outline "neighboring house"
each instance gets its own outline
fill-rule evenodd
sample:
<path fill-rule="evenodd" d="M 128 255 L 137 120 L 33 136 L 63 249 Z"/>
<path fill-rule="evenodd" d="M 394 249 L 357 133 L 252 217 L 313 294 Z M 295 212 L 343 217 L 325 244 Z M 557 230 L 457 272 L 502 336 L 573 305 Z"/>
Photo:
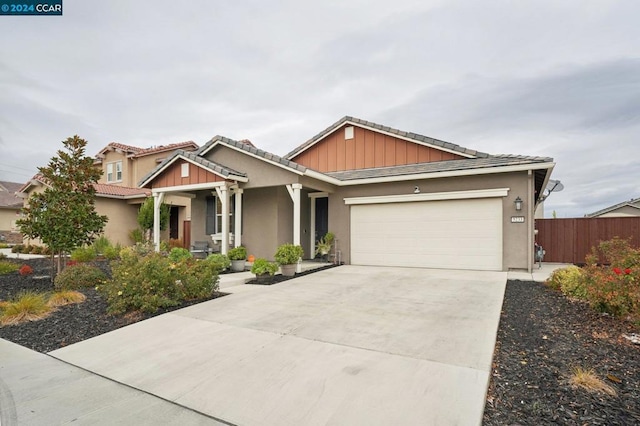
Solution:
<path fill-rule="evenodd" d="M 0 242 L 11 243 L 22 243 L 22 236 L 19 230 L 16 226 L 16 221 L 20 216 L 20 211 L 23 205 L 22 200 L 14 194 L 22 187 L 21 183 L 10 182 L 4 181 L 0 181 Z"/>
<path fill-rule="evenodd" d="M 157 206 L 163 198 L 172 194 L 191 194 L 191 240 L 209 240 L 225 253 L 229 246 L 245 245 L 251 255 L 272 259 L 278 244 L 289 242 L 303 245 L 307 259 L 313 257 L 317 240 L 330 230 L 336 237 L 336 254 L 340 261 L 351 264 L 488 270 L 531 269 L 533 262 L 534 211 L 555 164 L 551 158 L 510 155 L 490 155 L 453 144 L 350 117 L 344 117 L 283 157 L 266 152 L 244 142 L 216 136 L 196 152 L 177 151 L 141 180 L 139 186 L 151 189 Z M 159 245 L 160 235 L 156 228 L 153 239 Z M 516 200 L 522 202 L 518 211 Z"/>
<path fill-rule="evenodd" d="M 129 236 L 130 232 L 138 227 L 137 216 L 140 205 L 152 194 L 149 190 L 136 187 L 136 179 L 153 169 L 176 149 L 195 151 L 199 146 L 193 142 L 179 143 L 159 146 L 145 149 L 117 143 L 110 143 L 97 154 L 93 165 L 103 170 L 103 175 L 96 185 L 96 201 L 95 206 L 98 214 L 107 216 L 108 220 L 103 233 L 114 243 L 119 243 L 123 245 L 130 245 L 132 241 Z M 164 201 L 171 205 L 170 214 L 169 229 L 163 235 L 164 239 L 171 238 L 182 239 L 184 234 L 184 223 L 189 221 L 190 209 L 190 199 L 186 196 L 173 195 Z M 35 191 L 43 191 L 47 183 L 39 173 L 18 190 L 28 204 L 28 195 Z"/>
<path fill-rule="evenodd" d="M 584 216 L 589 218 L 602 217 L 640 217 L 640 198 L 636 198 L 616 204 L 593 213 L 587 214 Z"/>

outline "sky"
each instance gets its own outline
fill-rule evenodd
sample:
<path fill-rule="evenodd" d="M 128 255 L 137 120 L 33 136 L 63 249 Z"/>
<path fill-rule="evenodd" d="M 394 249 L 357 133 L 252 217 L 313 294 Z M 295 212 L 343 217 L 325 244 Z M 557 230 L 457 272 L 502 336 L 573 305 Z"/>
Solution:
<path fill-rule="evenodd" d="M 553 157 L 556 165 L 551 179 L 560 179 L 566 188 L 545 201 L 545 216 L 578 217 L 640 195 L 640 1 L 593 0 L 482 0 L 415 0 L 268 1 L 64 0 L 63 16 L 0 16 L 0 180 L 25 182 L 62 147 L 61 141 L 76 134 L 88 141 L 87 154 L 93 156 L 111 141 L 143 147 L 193 140 L 201 146 L 218 133 L 233 139 L 249 139 L 260 148 L 282 156 L 346 115 L 431 137 L 492 154 L 514 154 Z"/>

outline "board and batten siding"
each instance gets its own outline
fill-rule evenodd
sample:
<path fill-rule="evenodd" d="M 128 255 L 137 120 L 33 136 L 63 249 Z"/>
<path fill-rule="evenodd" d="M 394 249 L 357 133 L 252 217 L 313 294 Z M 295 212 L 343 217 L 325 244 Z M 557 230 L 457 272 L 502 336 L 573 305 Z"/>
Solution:
<path fill-rule="evenodd" d="M 162 174 L 153 180 L 153 189 L 167 187 L 205 183 L 210 183 L 224 181 L 226 179 L 188 162 L 182 161 L 173 164 L 161 173 Z M 183 164 L 189 164 L 189 177 L 182 177 L 181 168 Z"/>
<path fill-rule="evenodd" d="M 309 168 L 322 172 L 329 172 L 393 166 L 448 160 L 460 159 L 464 157 L 370 130 L 354 126 L 354 139 L 345 139 L 345 125 L 331 133 L 315 144 L 292 159 L 295 162 Z"/>

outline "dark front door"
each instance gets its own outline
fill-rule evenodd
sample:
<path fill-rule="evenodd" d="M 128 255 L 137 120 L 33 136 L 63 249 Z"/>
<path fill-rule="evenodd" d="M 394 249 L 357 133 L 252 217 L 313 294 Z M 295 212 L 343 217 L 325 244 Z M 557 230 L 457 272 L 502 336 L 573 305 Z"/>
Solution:
<path fill-rule="evenodd" d="M 328 197 L 319 197 L 315 199 L 315 240 L 316 242 L 321 238 L 329 231 L 328 226 Z"/>
<path fill-rule="evenodd" d="M 179 207 L 175 206 L 171 206 L 170 210 L 169 227 L 169 235 L 170 239 L 178 239 L 179 231 L 178 226 L 179 228 Z"/>

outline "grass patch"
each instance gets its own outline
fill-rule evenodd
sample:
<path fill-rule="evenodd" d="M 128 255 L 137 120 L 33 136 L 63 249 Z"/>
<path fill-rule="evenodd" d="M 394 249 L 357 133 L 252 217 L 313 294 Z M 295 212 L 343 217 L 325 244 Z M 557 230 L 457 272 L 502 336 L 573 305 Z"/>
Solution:
<path fill-rule="evenodd" d="M 579 367 L 573 368 L 573 371 L 570 380 L 572 386 L 584 389 L 590 392 L 602 393 L 613 396 L 617 395 L 616 390 L 611 386 L 607 384 L 599 378 L 598 378 L 593 369 L 586 369 Z"/>
<path fill-rule="evenodd" d="M 47 305 L 47 299 L 44 294 L 33 292 L 23 292 L 18 294 L 14 300 L 8 302 L 4 302 L 1 309 L 0 320 L 0 325 L 10 325 L 17 324 L 22 322 L 38 320 L 44 318 L 50 314 L 53 309 Z"/>
<path fill-rule="evenodd" d="M 19 270 L 19 266 L 16 264 L 12 262 L 6 261 L 0 261 L 0 275 L 3 275 L 15 272 Z"/>
<path fill-rule="evenodd" d="M 59 291 L 52 294 L 47 302 L 47 305 L 52 308 L 73 304 L 78 304 L 83 302 L 87 299 L 85 295 L 77 291 L 69 290 L 64 291 Z"/>

